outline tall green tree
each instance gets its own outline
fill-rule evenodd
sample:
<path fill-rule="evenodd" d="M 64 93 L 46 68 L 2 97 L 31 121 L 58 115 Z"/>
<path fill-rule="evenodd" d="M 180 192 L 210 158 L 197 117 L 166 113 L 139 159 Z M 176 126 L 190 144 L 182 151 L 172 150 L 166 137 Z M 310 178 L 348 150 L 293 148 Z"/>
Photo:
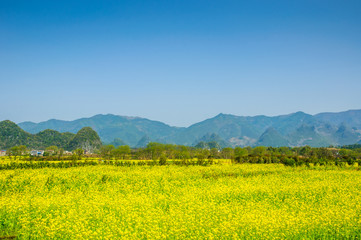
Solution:
<path fill-rule="evenodd" d="M 227 159 L 233 159 L 234 157 L 234 149 L 229 147 L 225 148 L 222 149 L 220 154 L 222 158 Z"/>
<path fill-rule="evenodd" d="M 61 159 L 64 153 L 64 149 L 63 148 L 59 148 L 61 149 L 58 149 L 58 152 L 57 155 L 58 153 L 57 157 L 58 155 L 58 160 L 62 160 Z"/>
<path fill-rule="evenodd" d="M 113 152 L 115 148 L 113 145 L 104 145 L 100 147 L 100 154 L 102 158 L 110 160 L 113 156 Z"/>
<path fill-rule="evenodd" d="M 50 153 L 48 154 L 54 156 L 58 155 L 58 151 L 59 151 L 58 147 L 53 145 L 54 146 L 50 146 L 45 149 L 45 153 L 46 152 Z"/>
<path fill-rule="evenodd" d="M 9 149 L 8 149 L 7 153 L 10 159 L 11 159 L 11 156 L 15 157 L 14 158 L 14 160 L 16 160 L 18 156 L 21 160 L 21 156 L 25 155 L 27 152 L 27 147 L 25 145 L 21 145 L 19 146 L 14 146 Z"/>
<path fill-rule="evenodd" d="M 79 149 L 75 149 L 73 152 L 74 159 L 73 157 L 73 159 L 81 160 L 83 155 L 84 155 L 84 150 L 80 148 L 77 148 Z"/>

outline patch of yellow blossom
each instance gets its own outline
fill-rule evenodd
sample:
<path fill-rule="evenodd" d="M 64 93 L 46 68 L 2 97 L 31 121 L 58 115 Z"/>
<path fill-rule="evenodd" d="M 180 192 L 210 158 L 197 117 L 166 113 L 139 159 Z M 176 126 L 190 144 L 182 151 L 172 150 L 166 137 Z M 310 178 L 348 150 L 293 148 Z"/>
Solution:
<path fill-rule="evenodd" d="M 0 172 L 0 233 L 14 232 L 19 239 L 235 239 L 239 238 L 256 239 L 355 238 L 361 236 L 361 172 L 352 168 L 342 169 L 308 169 L 304 167 L 291 168 L 276 164 L 252 165 L 248 164 L 240 165 L 225 164 L 205 167 L 199 166 L 136 166 L 132 167 L 92 166 L 64 169 L 8 170 Z"/>

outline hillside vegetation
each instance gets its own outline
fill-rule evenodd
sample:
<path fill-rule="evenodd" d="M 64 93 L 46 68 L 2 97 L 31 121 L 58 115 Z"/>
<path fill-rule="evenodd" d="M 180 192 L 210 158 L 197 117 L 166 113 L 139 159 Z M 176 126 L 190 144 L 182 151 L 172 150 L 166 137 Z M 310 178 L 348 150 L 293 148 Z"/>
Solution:
<path fill-rule="evenodd" d="M 44 149 L 50 146 L 56 146 L 63 149 L 68 150 L 73 150 L 77 148 L 82 148 L 89 151 L 100 148 L 101 144 L 100 138 L 96 132 L 89 127 L 85 127 L 81 129 L 76 134 L 68 132 L 63 133 L 53 130 L 47 129 L 36 134 L 31 134 L 26 132 L 13 122 L 7 120 L 0 122 L 0 149 L 8 149 L 14 146 L 24 145 L 29 148 Z"/>

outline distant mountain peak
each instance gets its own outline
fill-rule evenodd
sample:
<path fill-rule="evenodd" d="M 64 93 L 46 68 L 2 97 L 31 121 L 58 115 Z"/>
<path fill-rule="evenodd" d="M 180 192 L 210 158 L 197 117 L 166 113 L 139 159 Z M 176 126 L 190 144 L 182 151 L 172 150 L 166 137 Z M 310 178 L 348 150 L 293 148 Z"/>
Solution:
<path fill-rule="evenodd" d="M 89 119 L 94 118 L 122 118 L 130 120 L 136 119 L 140 119 L 140 117 L 130 116 L 125 116 L 112 114 L 108 113 L 109 114 L 98 114 L 88 118 L 91 118 Z"/>
<path fill-rule="evenodd" d="M 292 114 L 297 115 L 310 115 L 302 111 L 298 111 Z"/>
<path fill-rule="evenodd" d="M 313 116 L 302 111 L 298 111 L 287 115 L 284 116 L 295 117 L 311 117 Z"/>
<path fill-rule="evenodd" d="M 222 117 L 227 115 L 228 114 L 220 113 L 214 117 Z"/>

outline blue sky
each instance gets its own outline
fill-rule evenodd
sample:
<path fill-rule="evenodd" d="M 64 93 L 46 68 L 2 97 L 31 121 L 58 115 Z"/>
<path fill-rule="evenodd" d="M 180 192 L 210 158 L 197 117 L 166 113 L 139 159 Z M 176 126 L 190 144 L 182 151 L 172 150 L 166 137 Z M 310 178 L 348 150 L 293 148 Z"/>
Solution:
<path fill-rule="evenodd" d="M 334 112 L 361 108 L 361 2 L 344 0 L 336 1 L 307 0 L 267 1 L 228 1 L 196 0 L 168 1 L 28 1 L 2 0 L 0 6 L 0 120 L 9 119 L 16 122 L 29 121 L 39 122 L 53 118 L 67 120 L 109 113 L 120 115 L 144 117 L 177 126 L 186 126 L 221 113 L 250 116 L 263 114 L 271 116 L 301 111 L 313 114 L 328 111 Z"/>

